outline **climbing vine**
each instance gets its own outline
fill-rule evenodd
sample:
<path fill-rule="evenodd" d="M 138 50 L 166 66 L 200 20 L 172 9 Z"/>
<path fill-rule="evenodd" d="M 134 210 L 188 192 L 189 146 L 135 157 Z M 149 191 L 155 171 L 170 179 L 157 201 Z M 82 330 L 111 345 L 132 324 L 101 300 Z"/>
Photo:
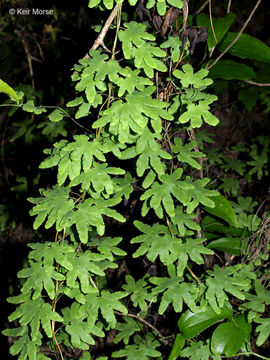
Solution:
<path fill-rule="evenodd" d="M 67 103 L 65 108 L 55 108 L 48 116 L 49 121 L 59 123 L 65 118 L 78 122 L 82 118 L 87 119 L 88 126 L 84 132 L 54 143 L 52 147 L 44 150 L 44 159 L 40 165 L 41 169 L 55 169 L 56 184 L 40 191 L 40 197 L 29 197 L 35 230 L 42 227 L 55 229 L 54 241 L 46 240 L 29 244 L 28 264 L 17 273 L 22 285 L 19 294 L 8 298 L 9 302 L 16 305 L 16 309 L 8 318 L 15 325 L 3 331 L 4 335 L 14 338 L 9 352 L 21 360 L 35 360 L 76 358 L 105 360 L 109 358 L 144 359 L 175 359 L 181 357 L 192 359 L 216 359 L 252 353 L 249 338 L 256 333 L 256 346 L 261 346 L 270 334 L 270 319 L 266 309 L 270 302 L 270 293 L 262 279 L 265 271 L 262 263 L 268 259 L 259 256 L 256 262 L 248 261 L 248 248 L 242 240 L 252 236 L 255 242 L 261 219 L 253 213 L 252 198 L 238 198 L 236 203 L 223 196 L 237 192 L 228 178 L 214 186 L 205 169 L 205 161 L 217 161 L 226 170 L 233 169 L 241 175 L 241 165 L 214 154 L 204 146 L 211 141 L 201 129 L 205 124 L 212 127 L 217 126 L 220 120 L 210 111 L 218 97 L 211 92 L 213 81 L 206 66 L 195 70 L 190 59 L 197 43 L 206 41 L 206 28 L 197 30 L 196 44 L 186 23 L 188 1 L 148 1 L 146 5 L 135 0 L 124 1 L 126 6 L 137 6 L 138 16 L 150 21 L 122 21 L 122 1 L 90 0 L 89 7 L 113 10 L 88 54 L 74 66 L 72 76 L 76 97 Z M 1 90 L 9 95 L 23 111 L 39 114 L 48 112 L 48 107 L 35 105 L 34 100 L 24 101 L 23 93 L 15 93 L 6 83 L 0 82 Z M 255 142 L 251 145 L 249 178 L 257 174 L 259 180 L 266 171 L 267 155 L 260 154 Z M 127 271 L 119 287 L 110 284 L 111 274 L 131 258 L 135 267 L 143 261 L 148 264 L 142 277 L 137 275 L 142 271 Z M 113 329 L 115 348 L 111 354 L 98 354 L 95 346 L 100 339 L 106 336 Z M 205 269 L 206 259 L 215 256 L 216 250 L 222 255 L 229 254 L 229 260 Z M 169 313 L 176 321 L 168 333 L 162 333 L 162 323 Z M 159 26 L 166 37 L 161 37 L 150 25 L 158 23 L 158 17 L 162 20 Z M 183 13 L 182 37 L 173 10 L 179 19 Z M 79 349 L 79 354 L 67 355 L 66 349 Z M 111 48 L 103 42 L 111 35 Z M 217 32 L 218 41 L 223 37 Z"/>

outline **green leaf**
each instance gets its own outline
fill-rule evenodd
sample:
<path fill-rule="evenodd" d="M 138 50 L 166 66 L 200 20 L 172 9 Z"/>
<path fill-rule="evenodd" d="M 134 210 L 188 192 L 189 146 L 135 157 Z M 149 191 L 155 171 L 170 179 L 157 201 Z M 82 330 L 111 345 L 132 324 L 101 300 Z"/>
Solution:
<path fill-rule="evenodd" d="M 236 15 L 232 13 L 230 13 L 222 17 L 214 18 L 212 19 L 213 25 L 214 30 L 217 41 L 217 44 L 213 33 L 211 22 L 210 24 L 210 19 L 209 15 L 205 14 L 199 14 L 197 17 L 197 25 L 201 27 L 201 26 L 205 26 L 207 29 L 208 34 L 207 41 L 209 51 L 211 51 L 223 38 L 229 29 L 232 23 L 235 21 Z"/>
<path fill-rule="evenodd" d="M 141 328 L 138 323 L 133 318 L 127 317 L 124 319 L 124 323 L 122 323 L 118 322 L 115 329 L 119 331 L 115 337 L 114 339 L 114 343 L 117 344 L 122 340 L 126 346 L 129 342 L 130 337 L 136 332 L 142 331 L 141 330 Z"/>
<path fill-rule="evenodd" d="M 266 305 L 270 305 L 270 291 L 264 288 L 261 283 L 257 278 L 255 281 L 255 288 L 256 294 L 248 293 L 246 297 L 247 302 L 243 303 L 243 306 L 245 306 L 245 308 L 250 309 L 248 313 L 248 321 L 250 322 L 255 318 L 257 318 L 258 311 L 260 313 L 264 313 L 265 311 Z"/>
<path fill-rule="evenodd" d="M 53 280 L 61 281 L 65 280 L 65 276 L 57 272 L 52 269 L 47 272 L 43 266 L 42 267 L 40 263 L 29 261 L 30 267 L 21 270 L 17 273 L 18 278 L 28 279 L 24 283 L 21 290 L 23 294 L 24 293 L 33 292 L 32 299 L 35 300 L 41 297 L 42 290 L 45 289 L 50 299 L 53 299 L 55 296 L 55 284 Z"/>
<path fill-rule="evenodd" d="M 158 314 L 163 314 L 168 307 L 171 302 L 176 313 L 181 313 L 183 307 L 183 303 L 186 303 L 189 308 L 194 312 L 197 312 L 196 301 L 199 294 L 199 289 L 197 285 L 193 283 L 183 282 L 183 278 L 177 277 L 175 273 L 170 276 L 170 278 L 166 277 L 159 278 L 157 277 L 153 277 L 149 280 L 152 284 L 157 285 L 152 291 L 152 294 L 155 295 L 163 293 L 159 307 Z"/>
<path fill-rule="evenodd" d="M 47 218 L 45 225 L 46 230 L 55 224 L 56 224 L 56 230 L 61 231 L 65 227 L 65 223 L 63 221 L 66 215 L 72 210 L 74 206 L 73 201 L 69 199 L 69 195 L 70 189 L 63 187 L 59 187 L 57 186 L 52 189 L 47 190 L 43 189 L 40 189 L 40 194 L 44 197 L 36 198 L 28 198 L 27 200 L 36 205 L 31 209 L 30 214 L 32 216 L 37 215 L 33 226 L 36 230 L 45 220 Z"/>
<path fill-rule="evenodd" d="M 14 101 L 18 104 L 19 104 L 19 98 L 17 94 L 12 87 L 10 87 L 7 83 L 0 79 L 0 92 L 2 92 L 6 94 Z"/>
<path fill-rule="evenodd" d="M 189 310 L 184 313 L 180 318 L 178 322 L 178 326 L 181 333 L 185 339 L 190 339 L 201 333 L 206 329 L 223 319 L 228 319 L 232 317 L 233 312 L 229 302 L 226 302 L 224 307 L 220 308 L 220 312 L 218 315 L 209 305 L 204 311 L 200 309 L 197 313 L 193 313 Z"/>
<path fill-rule="evenodd" d="M 89 277 L 94 274 L 104 276 L 104 272 L 102 268 L 99 263 L 105 258 L 105 256 L 88 251 L 84 253 L 72 253 L 67 256 L 68 261 L 72 264 L 72 270 L 68 271 L 66 275 L 66 281 L 67 287 L 76 288 L 77 285 L 76 280 L 79 278 L 81 291 L 86 294 L 94 291 L 89 281 Z"/>
<path fill-rule="evenodd" d="M 71 263 L 68 259 L 67 254 L 71 253 L 75 253 L 75 248 L 72 246 L 62 242 L 54 242 L 56 243 L 49 242 L 45 242 L 47 243 L 42 243 L 28 244 L 29 248 L 34 249 L 29 253 L 28 258 L 33 259 L 43 265 L 46 273 L 50 273 L 54 268 L 55 264 L 60 264 L 64 268 L 70 271 L 74 269 Z"/>
<path fill-rule="evenodd" d="M 171 155 L 162 149 L 161 145 L 155 139 L 161 140 L 162 136 L 158 133 L 154 133 L 149 130 L 149 128 L 145 128 L 141 134 L 138 138 L 134 147 L 129 148 L 122 153 L 121 159 L 125 159 L 133 157 L 139 155 L 138 159 L 136 163 L 136 168 L 138 176 L 141 177 L 150 166 L 153 168 L 158 175 L 165 175 L 165 165 L 162 161 L 162 159 L 171 159 Z"/>
<path fill-rule="evenodd" d="M 194 182 L 193 183 L 191 179 L 188 175 L 185 180 L 185 183 L 188 184 L 193 185 L 193 187 L 189 189 L 187 189 L 187 194 L 189 197 L 188 203 L 184 203 L 183 200 L 184 205 L 187 205 L 187 213 L 192 213 L 193 211 L 200 203 L 208 207 L 212 208 L 216 205 L 213 199 L 219 195 L 218 191 L 205 189 L 205 187 L 208 183 L 211 180 L 207 178 L 199 179 Z"/>
<path fill-rule="evenodd" d="M 83 172 L 72 180 L 69 185 L 71 187 L 76 185 L 81 184 L 81 191 L 85 190 L 88 191 L 92 187 L 96 193 L 100 193 L 104 191 L 109 195 L 114 193 L 115 188 L 113 180 L 110 175 L 123 175 L 126 173 L 123 169 L 115 167 L 108 167 L 107 163 L 100 164 L 96 162 L 93 162 L 93 167 L 86 172 Z"/>
<path fill-rule="evenodd" d="M 258 148 L 256 144 L 252 144 L 254 145 L 251 145 L 251 150 L 249 153 L 250 156 L 253 160 L 247 162 L 247 164 L 253 167 L 249 172 L 250 175 L 257 174 L 257 179 L 260 180 L 262 179 L 263 175 L 268 175 L 267 165 L 268 161 L 268 154 L 266 150 L 264 149 L 259 155 L 259 151 Z"/>
<path fill-rule="evenodd" d="M 209 106 L 210 103 L 212 103 L 212 100 L 201 100 L 197 105 L 193 103 L 188 104 L 187 107 L 187 111 L 180 115 L 179 119 L 178 119 L 181 124 L 185 124 L 189 121 L 192 128 L 199 128 L 201 127 L 203 122 L 202 117 L 206 123 L 212 126 L 216 126 L 219 122 L 218 118 L 209 112 L 210 107 Z"/>
<path fill-rule="evenodd" d="M 207 289 L 205 293 L 205 297 L 209 304 L 216 313 L 219 314 L 224 304 L 228 299 L 227 293 L 232 295 L 241 300 L 245 300 L 246 296 L 246 292 L 250 290 L 251 286 L 251 280 L 255 278 L 255 275 L 252 270 L 253 269 L 252 265 L 238 265 L 227 267 L 222 270 L 216 265 L 214 265 L 214 271 L 207 270 L 208 275 L 209 275 L 206 279 L 206 283 Z"/>
<path fill-rule="evenodd" d="M 204 149 L 204 143 L 207 143 L 214 144 L 215 142 L 212 138 L 214 134 L 212 134 L 204 130 L 201 130 L 200 128 L 200 130 L 196 132 L 196 139 L 199 149 Z"/>
<path fill-rule="evenodd" d="M 105 80 L 106 78 L 113 83 L 117 83 L 120 79 L 119 75 L 125 75 L 125 71 L 121 67 L 117 61 L 113 59 L 109 59 L 108 54 L 103 54 L 98 50 L 90 50 L 88 58 L 84 58 L 79 61 L 82 65 L 79 78 L 80 80 L 76 85 L 75 89 L 78 91 L 85 91 L 85 93 L 88 103 L 94 106 L 94 104 L 97 100 L 99 91 L 106 92 L 107 86 Z"/>
<path fill-rule="evenodd" d="M 240 238 L 231 237 L 227 236 L 229 237 L 223 237 L 216 240 L 212 241 L 208 244 L 207 243 L 207 248 L 214 249 L 234 255 L 239 256 L 241 255 L 242 242 Z"/>
<path fill-rule="evenodd" d="M 37 108 L 34 104 L 34 100 L 30 100 L 28 101 L 24 104 L 23 104 L 22 108 L 24 111 L 33 113 L 38 115 L 44 112 L 48 112 L 47 111 L 44 107 L 38 106 Z"/>
<path fill-rule="evenodd" d="M 167 226 L 156 224 L 150 226 L 136 220 L 133 224 L 144 234 L 131 239 L 130 243 L 141 243 L 140 247 L 137 250 L 133 255 L 135 258 L 145 254 L 146 253 L 149 260 L 152 262 L 154 262 L 158 256 L 161 262 L 165 264 L 165 265 L 173 263 L 176 260 L 177 256 L 175 253 L 177 246 L 182 241 L 176 238 L 172 238 Z"/>
<path fill-rule="evenodd" d="M 138 48 L 133 48 L 132 54 L 134 58 L 134 65 L 139 69 L 143 69 L 145 73 L 149 78 L 153 78 L 154 76 L 154 70 L 162 72 L 166 72 L 168 70 L 167 69 L 166 65 L 160 60 L 156 57 L 160 57 L 164 58 L 167 54 L 159 48 L 150 43 L 145 43 L 144 45 Z"/>
<path fill-rule="evenodd" d="M 201 152 L 197 151 L 193 151 L 197 145 L 195 141 L 191 141 L 191 142 L 184 145 L 182 143 L 182 139 L 176 138 L 174 140 L 175 145 L 173 145 L 173 151 L 176 155 L 177 153 L 177 158 L 180 162 L 187 163 L 192 167 L 197 168 L 195 169 L 200 170 L 201 166 L 199 162 L 194 159 L 199 159 L 205 157 L 205 154 Z"/>
<path fill-rule="evenodd" d="M 97 247 L 99 252 L 103 255 L 105 255 L 107 259 L 113 261 L 116 255 L 117 256 L 123 256 L 127 254 L 127 253 L 119 248 L 118 245 L 122 240 L 122 238 L 120 237 L 110 238 L 112 237 L 105 237 L 100 239 L 96 238 L 91 238 L 89 242 L 88 241 L 88 246 L 93 247 L 91 246 Z"/>
<path fill-rule="evenodd" d="M 78 97 L 77 96 L 74 100 L 70 101 L 65 105 L 68 107 L 74 107 L 79 105 L 83 103 L 83 101 L 84 101 L 82 96 Z"/>
<path fill-rule="evenodd" d="M 166 53 L 154 44 L 155 37 L 154 36 L 146 32 L 146 26 L 143 24 L 139 24 L 133 21 L 132 22 L 124 24 L 126 30 L 119 30 L 119 38 L 122 43 L 122 48 L 126 59 L 134 58 L 134 62 L 135 66 L 139 69 L 143 69 L 148 77 L 151 78 L 154 76 L 154 69 L 162 72 L 167 71 L 167 68 L 163 62 L 156 58 L 160 57 L 165 58 Z M 146 42 L 146 40 L 153 41 L 151 42 Z"/>
<path fill-rule="evenodd" d="M 175 250 L 174 248 L 174 253 L 177 254 L 178 263 L 177 266 L 177 275 L 181 277 L 183 273 L 186 266 L 188 262 L 189 258 L 194 262 L 200 265 L 204 264 L 204 259 L 201 254 L 205 254 L 212 255 L 213 251 L 203 246 L 202 244 L 205 239 L 201 238 L 194 239 L 190 238 L 185 238 L 184 242 L 181 244 L 177 244 Z"/>
<path fill-rule="evenodd" d="M 229 53 L 235 56 L 245 59 L 249 59 L 264 62 L 270 64 L 270 48 L 264 43 L 257 38 L 246 34 L 242 34 L 235 44 L 228 50 Z M 218 46 L 219 51 L 224 51 L 227 47 L 236 37 L 238 33 L 229 32 Z"/>
<path fill-rule="evenodd" d="M 145 340 L 143 342 L 140 336 L 135 336 L 135 344 L 133 345 L 128 345 L 123 349 L 112 353 L 112 358 L 117 358 L 126 357 L 127 360 L 150 360 L 153 358 L 160 357 L 161 353 L 155 349 L 160 345 L 158 340 L 154 340 L 154 337 L 152 333 L 148 333 L 146 336 Z"/>
<path fill-rule="evenodd" d="M 63 324 L 64 322 L 66 332 L 71 336 L 71 344 L 75 347 L 84 350 L 89 350 L 89 344 L 94 345 L 95 341 L 91 335 L 94 335 L 102 337 L 105 335 L 98 327 L 96 327 L 92 321 L 90 322 L 86 321 L 87 315 L 79 303 L 73 302 L 70 308 L 65 307 L 62 311 L 63 317 Z"/>
<path fill-rule="evenodd" d="M 136 283 L 134 279 L 131 275 L 127 275 L 125 278 L 126 284 L 122 285 L 123 289 L 129 294 L 132 294 L 130 298 L 134 306 L 135 307 L 139 306 L 142 312 L 143 311 L 147 310 L 147 301 L 151 302 L 153 299 L 153 295 L 149 292 L 150 287 L 146 285 L 148 284 L 147 283 L 145 279 L 147 277 L 140 279 Z"/>
<path fill-rule="evenodd" d="M 94 323 L 98 317 L 98 312 L 100 308 L 100 310 L 102 315 L 111 328 L 115 328 L 117 323 L 114 311 L 118 311 L 124 314 L 127 314 L 127 309 L 119 300 L 128 294 L 121 292 L 116 292 L 112 293 L 104 290 L 100 294 L 96 293 L 90 293 L 85 296 L 85 304 L 81 306 L 82 311 L 88 315 L 88 320 L 90 323 Z"/>
<path fill-rule="evenodd" d="M 224 196 L 220 195 L 213 197 L 214 207 L 208 208 L 210 207 L 204 207 L 204 210 L 211 214 L 216 216 L 224 220 L 230 225 L 236 227 L 237 225 L 237 220 L 235 212 L 231 204 Z"/>
<path fill-rule="evenodd" d="M 171 57 L 173 62 L 177 62 L 179 60 L 181 51 L 182 43 L 178 36 L 170 36 L 169 35 L 168 40 L 161 44 L 160 48 L 170 48 Z"/>
<path fill-rule="evenodd" d="M 146 32 L 146 30 L 147 26 L 145 24 L 141 24 L 134 21 L 124 24 L 126 30 L 120 30 L 118 34 L 120 41 L 123 43 L 122 46 L 125 58 L 130 59 L 132 55 L 132 50 L 135 44 L 136 47 L 142 46 L 145 44 L 145 40 L 154 41 L 155 37 L 151 34 Z"/>
<path fill-rule="evenodd" d="M 185 213 L 182 206 L 177 206 L 175 210 L 175 216 L 171 218 L 172 223 L 177 227 L 180 236 L 184 236 L 187 232 L 187 228 L 190 229 L 199 231 L 201 229 L 199 225 L 194 221 L 191 219 L 195 219 L 197 215 L 193 213 L 189 214 Z"/>
<path fill-rule="evenodd" d="M 133 188 L 132 183 L 136 182 L 135 181 L 131 176 L 130 173 L 126 173 L 124 177 L 122 178 L 114 178 L 115 188 L 115 198 L 119 198 L 119 203 L 122 199 L 122 197 L 126 200 L 128 200 L 130 196 L 130 195 L 133 191 Z"/>
<path fill-rule="evenodd" d="M 50 121 L 55 122 L 61 121 L 66 114 L 62 111 L 64 110 L 59 109 L 55 109 L 48 117 Z"/>
<path fill-rule="evenodd" d="M 144 128 L 148 125 L 148 121 L 150 120 L 153 130 L 157 133 L 161 133 L 161 119 L 172 120 L 173 116 L 168 113 L 164 108 L 167 107 L 167 103 L 160 101 L 156 99 L 152 99 L 151 95 L 155 90 L 155 86 L 150 86 L 139 92 L 133 92 L 132 94 L 128 94 L 125 98 L 126 102 L 119 100 L 114 102 L 107 110 L 103 111 L 101 117 L 93 123 L 93 128 L 103 127 L 109 123 L 109 132 L 113 135 L 117 135 L 120 143 L 123 144 L 127 141 L 131 133 L 131 131 L 137 134 L 141 134 Z"/>
<path fill-rule="evenodd" d="M 216 238 L 220 235 L 216 235 L 218 234 L 224 234 L 228 236 L 236 237 L 240 237 L 244 234 L 242 229 L 229 226 L 225 226 L 223 222 L 219 221 L 218 219 L 208 215 L 206 215 L 203 219 L 201 223 L 202 226 L 205 232 L 214 233 L 218 233 L 216 234 L 215 234 L 215 238 Z"/>
<path fill-rule="evenodd" d="M 38 360 L 38 356 L 39 346 L 41 346 L 42 342 L 41 341 L 41 335 L 38 331 L 37 336 L 39 337 L 34 341 L 30 339 L 28 326 L 24 326 L 26 327 L 22 327 L 13 329 L 7 329 L 3 331 L 3 335 L 14 337 L 18 339 L 14 342 L 10 348 L 10 354 L 14 356 L 14 355 L 18 355 L 20 352 L 19 360 Z"/>
<path fill-rule="evenodd" d="M 70 214 L 71 219 L 69 225 L 75 224 L 80 238 L 80 242 L 87 243 L 88 239 L 88 232 L 93 228 L 91 227 L 96 227 L 97 231 L 99 235 L 103 235 L 105 230 L 105 226 L 104 221 L 102 215 L 106 215 L 115 219 L 121 222 L 125 222 L 125 218 L 119 213 L 115 210 L 110 208 L 110 207 L 115 205 L 121 201 L 119 198 L 106 200 L 101 198 L 99 199 L 88 199 L 81 203 L 76 206 L 75 211 L 72 215 Z"/>
<path fill-rule="evenodd" d="M 259 335 L 256 341 L 256 345 L 259 346 L 260 346 L 269 338 L 270 330 L 270 318 L 256 318 L 254 321 L 257 323 L 262 324 L 256 327 L 256 331 Z"/>
<path fill-rule="evenodd" d="M 224 157 L 225 163 L 226 164 L 219 166 L 227 172 L 232 170 L 236 171 L 239 175 L 243 176 L 245 174 L 246 170 L 246 164 L 240 160 L 238 159 L 231 159 L 227 157 Z"/>
<path fill-rule="evenodd" d="M 247 342 L 250 342 L 251 325 L 246 322 L 243 314 L 233 317 L 231 321 L 221 324 L 215 329 L 212 335 L 211 342 L 211 349 L 214 354 L 219 355 L 223 354 L 229 357 L 235 355 L 240 348 Z"/>
<path fill-rule="evenodd" d="M 67 131 L 66 128 L 67 123 L 66 121 L 56 122 L 52 122 L 46 120 L 37 125 L 38 130 L 39 129 L 42 129 L 42 134 L 49 138 L 50 139 L 54 139 L 60 135 L 61 135 L 64 137 L 68 136 L 67 135 Z"/>
<path fill-rule="evenodd" d="M 161 219 L 163 216 L 163 212 L 162 203 L 167 214 L 171 217 L 175 217 L 175 206 L 173 200 L 172 195 L 179 201 L 185 205 L 186 205 L 190 202 L 189 190 L 193 189 L 194 185 L 179 180 L 182 174 L 183 170 L 179 168 L 171 175 L 167 174 L 159 177 L 161 184 L 157 182 L 154 182 L 150 189 L 146 190 L 140 198 L 140 200 L 145 200 L 142 209 L 142 216 L 145 216 L 148 212 L 150 208 L 153 208 L 157 216 Z"/>
<path fill-rule="evenodd" d="M 181 0 L 166 0 L 168 4 L 172 5 L 173 7 L 180 8 L 180 10 L 183 6 L 183 1 Z"/>
<path fill-rule="evenodd" d="M 26 327 L 29 323 L 31 330 L 31 337 L 32 341 L 37 341 L 40 337 L 40 326 L 42 327 L 48 337 L 52 339 L 51 321 L 55 321 L 62 322 L 63 318 L 59 314 L 52 310 L 50 303 L 45 303 L 41 297 L 37 299 L 33 300 L 28 299 L 28 301 L 20 305 L 9 317 L 9 322 L 19 319 L 19 322 L 22 327 Z"/>
<path fill-rule="evenodd" d="M 238 93 L 238 100 L 242 102 L 248 111 L 249 113 L 252 110 L 259 99 L 260 95 L 255 87 L 252 88 L 248 87 L 249 88 L 239 90 Z"/>
<path fill-rule="evenodd" d="M 136 237 L 131 240 L 131 243 L 141 243 L 141 245 L 133 255 L 133 257 L 138 257 L 147 254 L 147 258 L 152 262 L 154 262 L 158 256 L 162 263 L 167 266 L 171 264 L 178 259 L 177 272 L 178 277 L 182 275 L 189 258 L 198 264 L 203 264 L 204 262 L 201 253 L 210 254 L 214 253 L 200 244 L 205 240 L 203 239 L 191 239 L 187 238 L 184 243 L 180 238 L 172 237 L 168 228 L 163 225 L 155 224 L 152 227 L 135 220 L 134 225 L 144 234 Z"/>
<path fill-rule="evenodd" d="M 218 188 L 220 190 L 224 190 L 224 192 L 230 194 L 234 197 L 236 197 L 239 190 L 239 180 L 231 177 L 224 177 L 226 178 L 221 178 L 219 179 L 223 182 L 222 183 Z"/>
<path fill-rule="evenodd" d="M 96 139 L 92 140 L 88 136 L 84 135 L 74 135 L 74 142 L 67 143 L 67 141 L 63 140 L 54 144 L 54 148 L 50 150 L 46 149 L 44 153 L 51 155 L 41 163 L 40 168 L 48 168 L 58 166 L 58 173 L 57 177 L 59 185 L 62 185 L 68 177 L 71 181 L 82 172 L 87 172 L 91 167 L 94 159 L 104 162 L 106 160 L 104 156 L 102 146 L 100 142 Z"/>
<path fill-rule="evenodd" d="M 165 15 L 166 11 L 166 1 L 164 0 L 158 0 L 156 4 L 156 6 L 158 14 L 162 16 Z"/>
<path fill-rule="evenodd" d="M 166 2 L 171 5 L 177 8 L 182 8 L 183 6 L 183 1 L 179 0 L 148 0 L 146 7 L 147 9 L 151 9 L 152 7 L 156 5 L 157 9 L 159 15 L 162 16 L 165 14 L 166 10 Z"/>
<path fill-rule="evenodd" d="M 177 69 L 173 71 L 173 75 L 181 81 L 183 87 L 187 88 L 191 85 L 195 88 L 199 89 L 204 88 L 213 83 L 213 80 L 205 77 L 208 75 L 208 70 L 204 69 L 199 70 L 196 74 L 193 73 L 193 69 L 191 65 L 187 64 L 186 64 L 182 66 L 182 71 Z"/>
<path fill-rule="evenodd" d="M 191 360 L 207 360 L 211 359 L 216 360 L 221 360 L 221 356 L 213 356 L 212 352 L 211 352 L 209 344 L 209 340 L 207 340 L 205 346 L 203 342 L 204 341 L 192 342 L 191 342 L 189 347 L 184 348 L 180 353 L 181 357 L 187 357 Z"/>
<path fill-rule="evenodd" d="M 123 96 L 125 92 L 132 93 L 136 89 L 140 91 L 141 91 L 148 85 L 152 85 L 152 81 L 151 81 L 147 78 L 138 75 L 140 71 L 138 70 L 133 70 L 128 67 L 124 67 L 126 68 L 122 70 L 121 74 L 125 77 L 120 77 L 118 81 L 117 82 L 118 87 L 119 85 L 118 95 L 119 97 Z"/>
<path fill-rule="evenodd" d="M 227 80 L 245 80 L 256 79 L 256 75 L 252 67 L 248 66 L 248 65 L 230 60 L 222 60 L 224 61 L 219 61 L 215 66 L 211 68 L 209 72 L 209 76 L 212 78 L 221 78 Z"/>
<path fill-rule="evenodd" d="M 168 360 L 176 360 L 180 354 L 181 351 L 185 344 L 185 339 L 181 334 L 177 334 L 175 339 L 173 345 L 172 349 L 168 358 Z"/>

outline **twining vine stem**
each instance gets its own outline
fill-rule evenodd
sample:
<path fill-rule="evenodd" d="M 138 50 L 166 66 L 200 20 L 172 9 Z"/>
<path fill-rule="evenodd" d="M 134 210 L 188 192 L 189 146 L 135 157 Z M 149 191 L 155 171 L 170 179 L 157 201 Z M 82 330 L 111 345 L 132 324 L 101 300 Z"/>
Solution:
<path fill-rule="evenodd" d="M 130 317 L 134 318 L 138 320 L 146 325 L 156 332 L 159 337 L 161 338 L 165 345 L 169 342 L 167 340 L 160 332 L 160 331 L 151 324 L 142 318 L 138 315 L 132 314 L 124 314 L 117 311 L 114 311 L 115 314 L 118 315 Z"/>
<path fill-rule="evenodd" d="M 215 66 L 218 61 L 229 51 L 242 35 L 246 27 L 250 21 L 257 8 L 261 2 L 261 0 L 258 0 L 245 23 L 244 23 L 242 27 L 235 38 L 226 48 L 214 61 L 211 65 L 206 64 L 206 69 L 209 70 L 214 66 Z"/>

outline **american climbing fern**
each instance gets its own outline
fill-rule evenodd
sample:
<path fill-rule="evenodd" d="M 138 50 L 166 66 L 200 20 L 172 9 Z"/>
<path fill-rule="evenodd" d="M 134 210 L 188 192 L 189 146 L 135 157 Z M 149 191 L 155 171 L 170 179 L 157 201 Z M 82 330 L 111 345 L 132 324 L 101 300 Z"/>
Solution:
<path fill-rule="evenodd" d="M 18 355 L 20 360 L 45 360 L 50 358 L 41 352 L 50 348 L 56 358 L 66 359 L 71 356 L 65 349 L 79 349 L 84 351 L 83 358 L 90 359 L 93 346 L 113 329 L 115 347 L 111 354 L 112 358 L 123 358 L 133 360 L 162 359 L 162 353 L 169 343 L 158 328 L 166 311 L 172 311 L 175 317 L 188 315 L 205 317 L 198 326 L 192 325 L 193 336 L 186 336 L 187 328 L 180 329 L 181 344 L 176 354 L 193 359 L 220 359 L 219 355 L 212 352 L 209 339 L 203 343 L 194 337 L 205 329 L 226 318 L 222 313 L 233 296 L 239 303 L 236 312 L 248 306 L 247 321 L 255 323 L 259 346 L 265 341 L 270 331 L 269 319 L 261 316 L 269 302 L 269 293 L 257 279 L 252 264 L 220 267 L 215 265 L 213 269 L 204 271 L 205 258 L 215 253 L 205 244 L 209 239 L 202 234 L 201 217 L 205 210 L 229 223 L 224 203 L 232 216 L 239 216 L 234 229 L 240 229 L 245 221 L 238 206 L 225 201 L 220 205 L 220 193 L 209 186 L 211 182 L 204 172 L 204 144 L 213 142 L 204 131 L 195 133 L 194 129 L 200 128 L 204 122 L 212 126 L 218 125 L 218 118 L 211 113 L 211 106 L 218 98 L 205 91 L 213 82 L 205 68 L 195 71 L 190 64 L 178 63 L 182 50 L 182 44 L 178 37 L 170 37 L 160 45 L 160 40 L 146 24 L 135 21 L 121 23 L 120 10 L 117 15 L 120 26 L 116 28 L 117 51 L 105 52 L 102 47 L 90 50 L 88 56 L 80 60 L 73 68 L 72 80 L 75 84 L 75 98 L 67 103 L 65 112 L 57 108 L 47 118 L 52 123 L 60 123 L 69 111 L 76 119 L 85 118 L 90 133 L 74 134 L 73 140 L 63 139 L 53 144 L 53 148 L 43 150 L 46 157 L 40 165 L 41 169 L 57 168 L 56 185 L 40 190 L 40 197 L 29 197 L 28 201 L 33 205 L 29 215 L 36 217 L 33 226 L 35 230 L 44 225 L 45 229 L 55 228 L 54 242 L 47 239 L 29 245 L 28 264 L 17 274 L 22 283 L 19 295 L 8 298 L 9 302 L 18 306 L 9 317 L 15 328 L 7 329 L 2 333 L 15 339 L 10 351 L 12 355 Z M 253 145 L 251 155 L 254 160 L 246 163 L 251 166 L 250 175 L 256 172 L 259 179 L 265 172 L 266 157 Z M 161 17 L 171 5 L 181 10 L 185 2 L 173 0 L 148 0 L 145 9 L 156 9 Z M 90 0 L 89 8 L 113 9 L 114 0 Z M 32 100 L 20 105 L 24 111 L 40 114 L 46 111 L 46 107 L 37 107 Z M 216 159 L 208 152 L 209 161 L 220 161 L 226 172 L 233 164 Z M 114 270 L 119 267 L 120 285 L 113 283 Z M 148 273 L 135 264 L 147 264 L 153 264 Z M 131 258 L 136 270 L 130 273 L 126 266 Z M 167 338 L 174 337 L 178 332 L 173 325 Z M 234 191 L 233 186 L 224 182 L 226 191 Z M 235 170 L 241 175 L 241 166 L 234 163 Z M 187 141 L 177 134 L 187 132 Z M 138 0 L 128 0 L 129 5 L 136 5 Z M 253 290 L 260 296 L 260 301 L 256 300 Z M 152 316 L 153 306 L 158 311 Z M 185 343 L 191 337 L 194 341 Z"/>

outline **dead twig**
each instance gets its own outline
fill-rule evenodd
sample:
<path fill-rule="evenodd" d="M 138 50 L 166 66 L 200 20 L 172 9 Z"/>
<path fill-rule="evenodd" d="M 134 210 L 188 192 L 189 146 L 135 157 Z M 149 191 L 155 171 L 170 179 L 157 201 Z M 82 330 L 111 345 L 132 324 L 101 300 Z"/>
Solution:
<path fill-rule="evenodd" d="M 243 33 L 243 32 L 250 21 L 257 8 L 261 2 L 261 0 L 258 0 L 256 4 L 250 14 L 248 18 L 233 41 L 229 44 L 226 48 L 214 61 L 211 65 L 207 66 L 206 67 L 207 70 L 209 70 L 214 66 L 215 66 L 218 61 L 229 51 L 238 40 L 241 36 Z"/>

